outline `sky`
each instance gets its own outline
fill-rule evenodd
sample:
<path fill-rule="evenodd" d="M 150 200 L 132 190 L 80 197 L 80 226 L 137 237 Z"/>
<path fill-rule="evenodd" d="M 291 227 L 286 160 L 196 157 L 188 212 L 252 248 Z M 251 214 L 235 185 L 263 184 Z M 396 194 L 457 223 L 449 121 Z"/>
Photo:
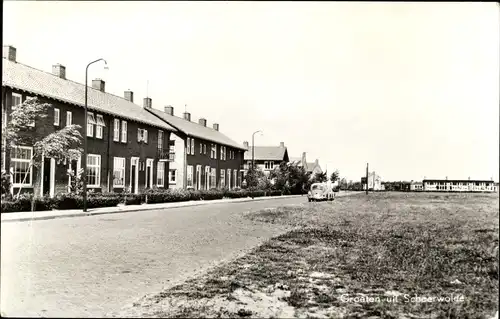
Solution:
<path fill-rule="evenodd" d="M 142 106 L 143 97 L 150 96 L 154 109 L 172 105 L 175 115 L 181 116 L 186 108 L 195 122 L 201 117 L 207 118 L 208 124 L 219 123 L 221 132 L 238 142 L 251 141 L 252 133 L 260 129 L 263 133 L 255 136 L 255 145 L 277 145 L 284 141 L 290 156 L 299 157 L 305 151 L 309 163 L 317 159 L 324 170 L 339 170 L 341 176 L 357 182 L 365 173 L 367 165 L 386 181 L 432 178 L 467 179 L 499 179 L 500 38 L 499 9 L 497 3 L 325 2 L 177 2 L 5 1 L 3 13 L 3 42 L 17 48 L 17 61 L 50 72 L 53 64 L 60 63 L 66 66 L 67 79 L 84 83 L 86 65 L 95 59 L 105 58 L 110 69 L 105 71 L 102 64 L 93 64 L 89 70 L 89 79 L 102 78 L 106 83 L 106 91 L 121 96 L 128 88 L 134 92 L 134 101 Z"/>

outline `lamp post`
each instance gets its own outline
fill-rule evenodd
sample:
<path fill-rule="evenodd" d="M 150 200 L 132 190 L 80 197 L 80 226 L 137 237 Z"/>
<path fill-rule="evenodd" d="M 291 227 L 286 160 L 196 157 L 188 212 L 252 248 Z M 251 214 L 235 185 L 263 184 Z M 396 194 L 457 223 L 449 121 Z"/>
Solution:
<path fill-rule="evenodd" d="M 88 111 L 87 107 L 88 93 L 88 69 L 91 64 L 101 61 L 104 61 L 105 65 L 105 69 L 107 69 L 107 62 L 102 57 L 100 59 L 93 61 L 88 64 L 86 68 L 85 81 L 85 110 L 84 123 L 85 131 L 84 129 L 85 134 L 84 139 L 84 152 L 82 162 L 83 160 L 83 211 L 86 212 L 87 210 L 87 151 L 88 153 L 87 145 L 88 123 Z"/>
<path fill-rule="evenodd" d="M 252 171 L 254 168 L 254 138 L 255 134 L 260 132 L 262 135 L 262 131 L 258 130 L 260 131 L 255 131 L 252 135 Z"/>

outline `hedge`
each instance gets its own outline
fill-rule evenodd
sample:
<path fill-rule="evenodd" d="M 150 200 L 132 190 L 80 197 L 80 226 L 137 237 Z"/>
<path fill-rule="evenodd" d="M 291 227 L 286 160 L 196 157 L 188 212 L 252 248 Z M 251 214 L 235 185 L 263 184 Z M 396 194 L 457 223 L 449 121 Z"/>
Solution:
<path fill-rule="evenodd" d="M 119 204 L 132 205 L 159 203 L 205 200 L 213 200 L 227 198 L 243 198 L 250 197 L 281 196 L 284 192 L 277 190 L 238 189 L 234 190 L 222 189 L 224 190 L 216 189 L 198 191 L 194 190 L 171 189 L 163 190 L 154 190 L 148 189 L 142 194 L 110 193 L 89 193 L 87 200 L 87 208 L 110 207 L 114 207 Z M 69 194 L 59 194 L 53 198 L 47 197 L 40 197 L 36 199 L 35 206 L 35 210 L 39 211 L 57 209 L 55 210 L 78 209 L 83 209 L 83 199 L 81 195 Z M 19 199 L 3 198 L 1 204 L 2 212 L 14 212 L 31 211 L 31 204 L 32 194 L 20 195 Z"/>

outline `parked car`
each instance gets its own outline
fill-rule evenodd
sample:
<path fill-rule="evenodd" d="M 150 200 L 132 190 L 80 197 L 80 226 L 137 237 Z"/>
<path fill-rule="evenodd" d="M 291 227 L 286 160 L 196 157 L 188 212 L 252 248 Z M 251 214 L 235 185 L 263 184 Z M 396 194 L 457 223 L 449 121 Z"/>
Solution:
<path fill-rule="evenodd" d="M 313 184 L 312 184 L 309 192 L 308 193 L 308 200 L 309 202 L 313 201 L 334 200 L 335 195 L 333 190 L 331 186 L 326 184 L 327 183 L 315 183 Z"/>

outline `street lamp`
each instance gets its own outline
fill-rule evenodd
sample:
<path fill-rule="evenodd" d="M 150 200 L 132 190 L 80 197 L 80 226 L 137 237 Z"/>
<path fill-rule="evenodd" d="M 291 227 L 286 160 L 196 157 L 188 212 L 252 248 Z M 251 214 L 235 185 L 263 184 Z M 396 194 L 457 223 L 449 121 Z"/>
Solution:
<path fill-rule="evenodd" d="M 102 58 L 89 63 L 86 68 L 85 81 L 85 111 L 84 124 L 85 130 L 84 143 L 83 166 L 83 212 L 87 212 L 87 151 L 88 153 L 87 145 L 88 123 L 88 111 L 87 107 L 88 93 L 88 69 L 91 64 L 101 61 L 104 61 L 105 65 L 105 69 L 108 69 L 106 60 Z"/>
<path fill-rule="evenodd" d="M 262 136 L 262 131 L 259 130 L 259 131 L 254 132 L 252 135 L 252 170 L 254 170 L 254 136 L 255 134 L 260 132 Z"/>

